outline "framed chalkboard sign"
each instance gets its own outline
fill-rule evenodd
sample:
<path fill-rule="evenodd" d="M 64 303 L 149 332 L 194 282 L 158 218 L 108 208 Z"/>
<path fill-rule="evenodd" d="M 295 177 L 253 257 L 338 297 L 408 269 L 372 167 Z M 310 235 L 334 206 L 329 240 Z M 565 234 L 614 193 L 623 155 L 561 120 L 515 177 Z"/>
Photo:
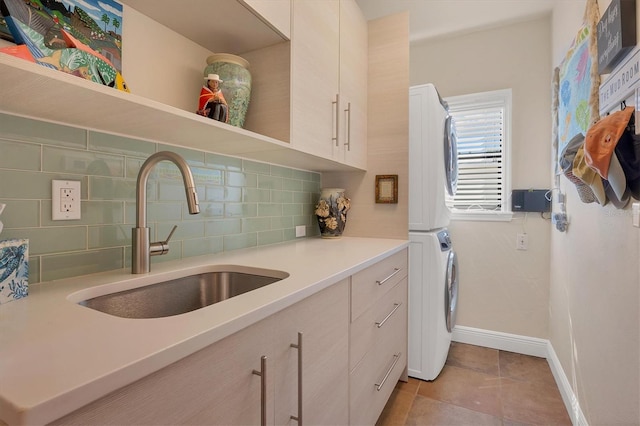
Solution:
<path fill-rule="evenodd" d="M 598 70 L 600 74 L 606 74 L 612 72 L 630 50 L 636 46 L 636 0 L 612 0 L 609 6 L 598 23 L 597 28 Z"/>

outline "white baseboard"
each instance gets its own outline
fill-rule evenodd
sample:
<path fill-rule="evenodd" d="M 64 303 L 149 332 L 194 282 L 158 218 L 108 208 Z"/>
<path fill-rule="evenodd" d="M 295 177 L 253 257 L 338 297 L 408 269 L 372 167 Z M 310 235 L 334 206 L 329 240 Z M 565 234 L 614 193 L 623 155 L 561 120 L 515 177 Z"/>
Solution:
<path fill-rule="evenodd" d="M 571 385 L 549 340 L 481 329 L 463 326 L 455 326 L 452 335 L 452 341 L 464 343 L 517 353 L 545 358 L 549 365 L 564 402 L 565 406 L 574 426 L 588 426 L 588 423 L 580 408 L 579 403 Z"/>
<path fill-rule="evenodd" d="M 464 343 L 517 353 L 545 358 L 547 358 L 547 352 L 548 340 L 487 330 L 463 326 L 455 326 L 452 335 L 452 340 L 457 342 Z"/>
<path fill-rule="evenodd" d="M 548 353 L 547 360 L 551 370 L 559 389 L 573 425 L 578 426 L 588 426 L 587 420 L 581 410 L 579 403 L 571 385 L 550 342 L 548 342 Z"/>

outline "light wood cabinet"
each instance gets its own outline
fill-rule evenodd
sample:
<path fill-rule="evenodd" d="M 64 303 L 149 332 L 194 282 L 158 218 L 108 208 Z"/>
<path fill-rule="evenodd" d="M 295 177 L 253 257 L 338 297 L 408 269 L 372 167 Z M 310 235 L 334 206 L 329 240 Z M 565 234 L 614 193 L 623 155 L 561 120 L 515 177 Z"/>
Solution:
<path fill-rule="evenodd" d="M 276 414 L 275 421 L 276 425 L 297 424 L 290 416 L 299 416 L 298 397 L 299 384 L 302 384 L 302 424 L 315 425 L 348 425 L 348 398 L 349 298 L 349 278 L 283 311 L 275 316 L 277 327 L 275 358 L 276 370 L 275 374 Z M 302 355 L 302 375 L 298 378 L 298 359 Z M 301 333 L 302 350 L 290 346 L 298 344 L 298 333 Z"/>
<path fill-rule="evenodd" d="M 407 357 L 407 319 L 408 263 L 407 250 L 404 250 L 352 276 L 351 289 L 350 385 L 350 415 L 349 424 L 374 425 L 400 377 L 406 377 Z"/>
<path fill-rule="evenodd" d="M 54 425 L 150 424 L 159 425 L 195 424 L 258 425 L 261 419 L 261 377 L 252 374 L 253 370 L 261 370 L 261 356 L 266 356 L 269 369 L 271 363 L 274 327 L 272 321 L 267 319 L 238 332 L 167 367 L 106 396 L 54 422 Z M 273 401 L 273 386 L 267 392 L 267 401 Z M 268 418 L 274 418 L 272 405 L 267 413 Z"/>
<path fill-rule="evenodd" d="M 340 113 L 336 98 L 339 92 L 339 51 L 340 29 L 339 23 L 340 7 L 340 0 L 295 0 L 293 4 L 292 14 L 291 67 L 291 141 L 292 145 L 310 153 L 328 158 L 339 159 L 338 153 L 340 149 L 337 139 L 336 128 L 338 124 L 336 120 Z"/>
<path fill-rule="evenodd" d="M 293 17 L 291 49 L 291 142 L 294 147 L 310 153 L 364 169 L 366 165 L 367 67 L 367 24 L 355 0 L 296 0 L 293 4 Z"/>
<path fill-rule="evenodd" d="M 340 106 L 343 116 L 343 124 L 340 129 L 340 141 L 344 154 L 343 159 L 345 163 L 359 168 L 366 169 L 367 163 L 367 128 L 368 54 L 368 24 L 356 2 L 352 0 L 340 0 L 340 26 L 341 30 L 340 45 Z"/>
<path fill-rule="evenodd" d="M 264 373 L 261 363 L 262 357 L 266 357 L 265 394 L 266 424 L 298 424 L 291 416 L 299 417 L 298 396 L 302 396 L 302 415 L 305 424 L 348 424 L 348 380 L 349 280 L 346 279 L 296 304 L 134 383 L 110 394 L 58 420 L 52 424 L 79 425 L 102 424 L 162 424 L 261 425 L 262 404 L 262 377 L 253 372 Z M 298 375 L 298 356 L 302 356 L 302 375 Z M 298 345 L 298 333 L 302 334 L 302 345 Z"/>

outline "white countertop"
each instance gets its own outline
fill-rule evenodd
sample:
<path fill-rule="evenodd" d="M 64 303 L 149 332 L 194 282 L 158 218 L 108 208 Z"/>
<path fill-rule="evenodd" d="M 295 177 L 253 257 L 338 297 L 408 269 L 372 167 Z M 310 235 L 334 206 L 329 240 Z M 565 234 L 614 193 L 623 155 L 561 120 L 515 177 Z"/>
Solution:
<path fill-rule="evenodd" d="M 63 416 L 117 389 L 137 380 L 281 310 L 407 247 L 408 240 L 344 237 L 336 240 L 316 238 L 307 238 L 280 244 L 153 264 L 150 274 L 134 275 L 127 269 L 31 285 L 29 297 L 0 305 L 0 420 L 10 424 L 44 424 Z M 77 301 L 103 294 L 212 270 L 225 270 L 225 264 L 284 271 L 290 276 L 275 283 L 198 310 L 172 317 L 149 319 L 128 319 L 112 316 L 78 305 Z"/>

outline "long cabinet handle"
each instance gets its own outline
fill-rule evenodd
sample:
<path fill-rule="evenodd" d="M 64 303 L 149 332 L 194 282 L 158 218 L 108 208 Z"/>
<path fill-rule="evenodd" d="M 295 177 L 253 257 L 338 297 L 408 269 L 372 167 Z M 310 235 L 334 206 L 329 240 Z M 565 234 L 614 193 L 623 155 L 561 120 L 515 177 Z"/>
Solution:
<path fill-rule="evenodd" d="M 384 377 L 380 383 L 379 384 L 377 383 L 375 384 L 377 392 L 378 391 L 380 391 L 384 385 L 388 378 L 391 373 L 395 367 L 397 363 L 400 358 L 401 353 L 397 353 L 399 354 L 394 354 L 394 360 L 392 364 L 386 373 Z"/>
<path fill-rule="evenodd" d="M 346 121 L 346 141 L 344 144 L 347 148 L 348 151 L 350 151 L 351 135 L 351 104 L 352 103 L 348 102 L 347 107 L 348 108 L 344 110 L 347 118 Z"/>
<path fill-rule="evenodd" d="M 297 344 L 291 344 L 290 347 L 298 349 L 298 408 L 298 412 L 297 416 L 291 415 L 289 419 L 296 420 L 299 426 L 302 426 L 303 422 L 302 419 L 303 408 L 302 404 L 303 400 L 303 388 L 302 390 L 303 382 L 303 333 L 298 331 L 298 339 Z"/>
<path fill-rule="evenodd" d="M 401 305 L 403 303 L 394 303 L 394 307 L 393 309 L 382 321 L 378 322 L 375 323 L 378 328 L 381 328 L 385 323 L 397 310 Z"/>
<path fill-rule="evenodd" d="M 336 100 L 332 102 L 332 105 L 335 105 L 335 128 L 334 126 L 335 133 L 335 137 L 332 137 L 332 141 L 335 141 L 335 144 L 337 148 L 339 145 L 339 120 L 340 116 L 339 101 L 339 94 L 336 94 Z"/>
<path fill-rule="evenodd" d="M 384 279 L 380 281 L 376 281 L 376 282 L 378 285 L 382 285 L 398 273 L 399 273 L 401 269 L 399 268 L 394 268 L 394 272 Z"/>
<path fill-rule="evenodd" d="M 261 360 L 261 371 L 253 370 L 253 374 L 261 377 L 261 426 L 266 426 L 267 418 L 267 357 L 262 355 Z"/>

